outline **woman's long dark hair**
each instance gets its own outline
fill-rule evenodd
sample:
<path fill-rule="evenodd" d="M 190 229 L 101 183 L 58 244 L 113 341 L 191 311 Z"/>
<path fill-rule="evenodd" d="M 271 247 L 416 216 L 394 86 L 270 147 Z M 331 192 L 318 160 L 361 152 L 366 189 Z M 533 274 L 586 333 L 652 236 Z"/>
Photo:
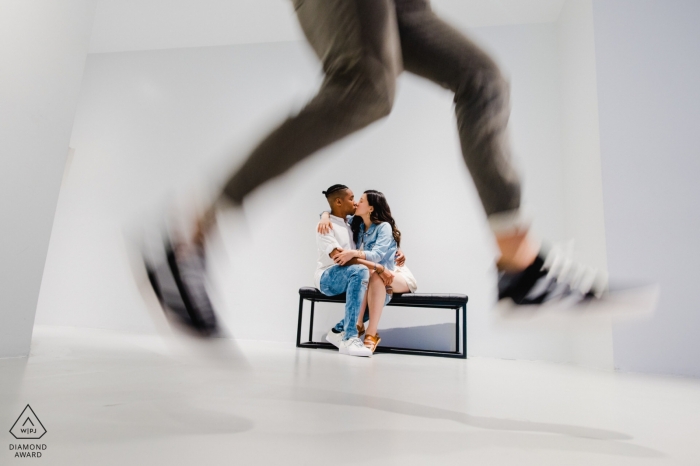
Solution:
<path fill-rule="evenodd" d="M 368 205 L 374 208 L 370 215 L 370 221 L 375 224 L 386 222 L 390 224 L 392 228 L 392 234 L 398 246 L 400 246 L 401 237 L 401 233 L 397 228 L 387 201 L 383 193 L 375 190 L 366 190 Z M 355 216 L 352 221 L 351 226 L 355 243 L 358 243 L 359 237 L 360 225 L 364 222 L 360 216 Z"/>

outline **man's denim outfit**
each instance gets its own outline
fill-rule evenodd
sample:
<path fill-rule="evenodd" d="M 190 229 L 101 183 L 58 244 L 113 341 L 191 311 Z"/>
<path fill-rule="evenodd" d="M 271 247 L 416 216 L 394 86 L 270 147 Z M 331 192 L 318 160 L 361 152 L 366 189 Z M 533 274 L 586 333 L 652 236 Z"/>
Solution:
<path fill-rule="evenodd" d="M 369 270 L 363 265 L 358 265 L 340 266 L 336 265 L 326 270 L 321 277 L 321 286 L 320 291 L 325 294 L 331 296 L 346 293 L 345 318 L 338 323 L 334 328 L 338 331 L 345 331 L 345 340 L 358 336 L 356 325 L 361 307 L 367 290 L 369 277 Z"/>

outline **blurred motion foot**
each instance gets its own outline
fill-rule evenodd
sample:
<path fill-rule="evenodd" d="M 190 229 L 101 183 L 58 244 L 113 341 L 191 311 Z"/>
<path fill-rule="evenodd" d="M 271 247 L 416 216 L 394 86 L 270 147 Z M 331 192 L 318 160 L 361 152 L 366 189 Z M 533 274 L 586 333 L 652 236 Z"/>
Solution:
<path fill-rule="evenodd" d="M 567 311 L 584 315 L 593 315 L 597 314 L 623 318 L 636 318 L 652 314 L 658 300 L 658 285 L 619 286 L 612 288 L 607 287 L 600 273 L 594 269 L 576 263 L 555 248 L 545 257 L 540 253 L 531 265 L 521 272 L 500 272 L 498 283 L 498 308 L 504 317 L 528 317 L 551 312 L 557 315 Z"/>
<path fill-rule="evenodd" d="M 165 258 L 160 263 L 151 264 L 144 259 L 149 280 L 162 308 L 169 320 L 189 333 L 206 338 L 219 336 L 220 330 L 217 317 L 206 288 L 206 271 L 203 246 L 194 244 L 173 246 L 169 240 L 164 244 Z"/>

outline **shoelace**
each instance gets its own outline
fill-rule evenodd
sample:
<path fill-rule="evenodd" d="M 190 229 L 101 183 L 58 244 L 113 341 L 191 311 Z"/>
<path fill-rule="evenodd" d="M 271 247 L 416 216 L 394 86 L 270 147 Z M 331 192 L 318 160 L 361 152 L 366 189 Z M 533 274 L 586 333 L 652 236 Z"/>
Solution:
<path fill-rule="evenodd" d="M 350 342 L 350 345 L 355 346 L 359 348 L 362 347 L 363 349 L 364 345 L 363 342 L 358 338 L 352 338 Z"/>

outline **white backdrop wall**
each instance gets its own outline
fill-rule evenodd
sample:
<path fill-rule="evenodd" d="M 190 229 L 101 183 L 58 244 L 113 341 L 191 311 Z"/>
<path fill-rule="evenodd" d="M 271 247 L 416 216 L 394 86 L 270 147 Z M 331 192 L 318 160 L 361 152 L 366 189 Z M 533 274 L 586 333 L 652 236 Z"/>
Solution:
<path fill-rule="evenodd" d="M 592 0 L 568 0 L 564 3 L 558 23 L 558 38 L 560 62 L 561 94 L 562 152 L 564 168 L 565 192 L 565 226 L 566 236 L 576 240 L 575 249 L 576 258 L 603 271 L 607 267 L 600 151 L 600 143 L 594 30 L 592 6 Z"/>
<path fill-rule="evenodd" d="M 89 52 L 95 53 L 211 46 L 303 40 L 304 36 L 295 19 L 292 0 L 98 0 Z M 456 22 L 462 27 L 467 28 L 513 24 L 545 23 L 556 21 L 565 0 L 437 0 L 432 0 L 431 5 L 439 14 Z"/>
<path fill-rule="evenodd" d="M 0 11 L 0 135 L 0 217 L 3 221 L 0 235 L 0 357 L 28 355 L 36 308 L 57 199 L 84 68 L 95 5 L 93 0 L 38 1 L 4 0 Z"/>
<path fill-rule="evenodd" d="M 567 0 L 562 7 L 557 26 L 560 66 L 562 153 L 565 206 L 565 236 L 573 241 L 572 247 L 573 257 L 581 263 L 594 267 L 604 273 L 607 269 L 607 263 L 601 169 L 596 64 L 592 0 Z M 572 337 L 572 342 L 580 360 L 586 364 L 601 367 L 613 368 L 612 341 L 612 322 L 601 319 L 591 322 L 582 322 L 580 332 Z M 596 342 L 593 336 L 599 337 Z"/>
<path fill-rule="evenodd" d="M 700 150 L 697 136 L 700 132 L 700 3 L 695 1 L 667 0 L 605 0 L 593 2 L 595 25 L 605 217 L 610 275 L 635 280 L 652 280 L 661 284 L 661 297 L 657 314 L 649 321 L 615 325 L 614 330 L 615 366 L 624 370 L 691 375 L 700 375 L 700 340 L 697 336 L 700 325 L 700 297 L 696 290 L 700 279 L 698 238 L 700 230 L 700 212 L 696 204 L 700 196 Z"/>
<path fill-rule="evenodd" d="M 320 67 L 305 43 L 291 42 L 90 55 L 71 144 L 76 154 L 64 180 L 38 309 L 38 323 L 127 329 L 146 332 L 154 330 L 127 265 L 123 236 L 154 220 L 169 198 L 184 196 L 241 161 L 250 147 L 293 108 L 298 108 L 314 93 L 320 81 Z M 311 283 L 316 254 L 313 230 L 320 210 L 326 207 L 321 191 L 337 181 L 350 185 L 357 194 L 370 187 L 386 192 L 405 239 L 403 245 L 421 292 L 456 292 L 469 294 L 469 354 L 474 355 L 576 362 L 605 367 L 610 356 L 581 359 L 572 335 L 594 344 L 601 339 L 598 331 L 581 331 L 577 322 L 555 330 L 533 326 L 511 328 L 495 325 L 490 311 L 495 295 L 494 245 L 484 223 L 483 213 L 459 152 L 451 93 L 415 77 L 402 75 L 396 104 L 391 117 L 309 158 L 285 176 L 255 192 L 246 202 L 244 215 L 223 219 L 224 245 L 231 263 L 213 258 L 217 295 L 227 324 L 236 338 L 292 342 L 296 328 L 297 289 Z M 536 219 L 534 231 L 553 240 L 564 239 L 566 229 L 564 199 L 557 30 L 554 23 L 481 28 L 470 31 L 496 56 L 513 82 L 512 140 L 525 178 L 525 197 Z M 383 328 L 437 325 L 450 321 L 452 314 L 391 310 L 383 317 Z M 334 316 L 318 322 L 327 329 Z"/>

